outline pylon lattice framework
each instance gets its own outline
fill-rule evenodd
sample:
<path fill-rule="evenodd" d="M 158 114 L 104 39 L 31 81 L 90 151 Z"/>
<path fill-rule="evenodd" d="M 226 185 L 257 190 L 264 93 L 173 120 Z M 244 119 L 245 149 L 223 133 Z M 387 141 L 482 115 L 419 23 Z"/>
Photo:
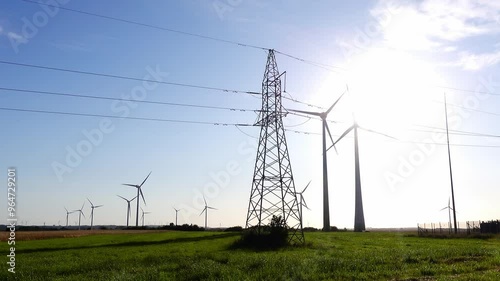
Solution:
<path fill-rule="evenodd" d="M 248 211 L 246 223 L 246 228 L 256 227 L 259 232 L 262 226 L 267 225 L 273 216 L 281 216 L 284 220 L 289 231 L 289 242 L 298 244 L 304 242 L 301 215 L 297 198 L 282 118 L 287 113 L 283 111 L 282 103 L 281 80 L 273 50 L 269 50 L 266 68 L 262 85 L 262 108 L 257 123 L 261 128 Z"/>

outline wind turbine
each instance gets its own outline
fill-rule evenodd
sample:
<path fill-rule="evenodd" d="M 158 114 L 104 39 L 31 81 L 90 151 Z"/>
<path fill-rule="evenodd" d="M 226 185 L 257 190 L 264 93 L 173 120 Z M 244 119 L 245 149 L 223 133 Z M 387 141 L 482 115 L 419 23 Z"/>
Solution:
<path fill-rule="evenodd" d="M 328 187 L 327 160 L 326 135 L 327 131 L 330 138 L 333 144 L 333 139 L 327 123 L 326 118 L 333 108 L 339 101 L 345 93 L 345 91 L 330 107 L 327 111 L 321 113 L 299 110 L 287 109 L 289 111 L 311 115 L 320 117 L 322 121 L 322 139 L 323 161 L 323 231 L 330 231 L 329 203 Z"/>
<path fill-rule="evenodd" d="M 131 186 L 137 188 L 137 196 L 136 196 L 138 200 L 137 201 L 136 221 L 136 227 L 138 227 L 139 219 L 139 195 L 141 196 L 145 205 L 146 205 L 146 203 L 141 188 L 146 181 L 149 177 L 151 173 L 151 171 L 148 175 L 140 185 L 128 184 L 124 184 L 122 185 Z"/>
<path fill-rule="evenodd" d="M 448 201 L 448 206 L 441 209 L 440 211 L 442 211 L 448 209 L 449 217 L 449 231 L 451 234 L 452 227 L 451 212 L 453 209 L 454 208 L 450 207 L 450 197 Z"/>
<path fill-rule="evenodd" d="M 300 206 L 300 213 L 301 223 L 302 225 L 303 215 L 303 210 L 302 212 L 303 206 L 310 210 L 306 203 L 305 198 L 304 200 L 303 194 L 310 184 L 311 182 L 311 180 L 301 192 L 295 192 L 295 194 L 300 196 L 299 202 Z"/>
<path fill-rule="evenodd" d="M 218 209 L 208 206 L 208 205 L 205 199 L 205 197 L 203 197 L 205 204 L 205 206 L 203 210 L 200 214 L 200 217 L 205 211 L 205 231 L 207 228 L 207 217 L 208 209 L 211 209 L 216 210 Z"/>
<path fill-rule="evenodd" d="M 129 200 L 119 195 L 116 195 L 121 198 L 127 202 L 127 227 L 129 227 L 129 218 L 131 214 L 130 204 L 133 200 L 137 198 L 137 196 Z"/>
<path fill-rule="evenodd" d="M 141 206 L 142 216 L 141 215 L 142 219 L 142 227 L 144 227 L 145 214 L 149 214 L 152 212 L 145 212 L 142 208 Z"/>
<path fill-rule="evenodd" d="M 180 210 L 181 209 L 172 208 L 174 209 L 176 214 L 175 219 L 176 217 L 175 222 L 176 227 L 178 225 L 177 222 L 177 217 L 178 213 Z"/>
<path fill-rule="evenodd" d="M 88 202 L 89 201 L 91 205 L 91 230 L 93 229 L 93 225 L 94 213 L 94 209 L 97 208 L 104 206 L 102 205 L 94 206 L 92 202 L 87 198 Z"/>
<path fill-rule="evenodd" d="M 448 120 L 447 105 L 446 94 L 444 94 L 445 112 L 446 128 L 447 142 L 447 146 L 449 165 L 450 182 L 451 188 L 451 195 L 452 199 L 454 224 L 454 232 L 456 235 L 458 230 L 457 228 L 456 209 L 454 191 L 453 179 L 452 166 L 451 159 L 450 144 L 449 139 Z"/>
<path fill-rule="evenodd" d="M 78 230 L 80 230 L 81 220 L 81 216 L 83 215 L 85 219 L 85 216 L 83 212 L 84 204 L 85 206 L 85 200 L 81 208 L 82 209 L 72 211 L 75 212 L 79 212 L 78 228 Z"/>
<path fill-rule="evenodd" d="M 74 211 L 69 212 L 66 207 L 64 207 L 66 211 L 66 227 L 68 227 L 68 224 L 69 214 L 76 212 Z"/>
<path fill-rule="evenodd" d="M 365 224 L 363 207 L 362 198 L 362 194 L 360 174 L 359 152 L 358 143 L 358 129 L 361 129 L 370 132 L 382 135 L 386 137 L 394 139 L 394 138 L 385 134 L 364 128 L 358 125 L 353 112 L 353 125 L 346 130 L 339 138 L 329 149 L 334 146 L 352 130 L 354 131 L 355 169 L 355 211 L 354 232 L 360 232 L 365 231 Z"/>

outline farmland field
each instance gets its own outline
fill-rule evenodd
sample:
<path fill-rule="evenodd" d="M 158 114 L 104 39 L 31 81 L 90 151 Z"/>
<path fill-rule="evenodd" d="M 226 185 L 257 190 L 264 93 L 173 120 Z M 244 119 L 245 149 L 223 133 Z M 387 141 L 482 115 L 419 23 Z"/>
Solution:
<path fill-rule="evenodd" d="M 61 238 L 57 238 L 56 232 L 51 232 L 46 235 L 17 233 L 15 274 L 9 273 L 7 264 L 3 262 L 0 280 L 500 280 L 500 240 L 498 236 L 486 239 L 468 238 L 447 239 L 431 238 L 421 238 L 402 233 L 383 233 L 379 232 L 359 233 L 340 232 L 330 233 L 306 233 L 307 245 L 272 251 L 256 251 L 245 249 L 233 249 L 232 245 L 239 237 L 239 233 L 157 231 L 151 232 L 131 231 L 97 232 L 92 235 L 82 235 L 75 231 L 60 232 Z M 3 253 L 9 253 L 4 232 L 2 244 Z"/>

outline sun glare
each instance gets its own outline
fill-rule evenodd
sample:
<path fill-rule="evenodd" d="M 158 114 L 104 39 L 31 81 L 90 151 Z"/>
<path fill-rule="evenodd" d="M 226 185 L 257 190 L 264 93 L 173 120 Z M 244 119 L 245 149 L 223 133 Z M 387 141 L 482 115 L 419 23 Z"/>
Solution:
<path fill-rule="evenodd" d="M 437 90 L 430 85 L 439 84 L 440 77 L 427 63 L 419 61 L 406 53 L 387 50 L 374 50 L 366 53 L 358 58 L 351 66 L 347 79 L 351 108 L 355 113 L 355 118 L 360 125 L 379 130 L 384 130 L 388 133 L 402 128 L 406 128 L 412 124 L 425 124 L 433 117 L 426 111 L 437 97 Z"/>

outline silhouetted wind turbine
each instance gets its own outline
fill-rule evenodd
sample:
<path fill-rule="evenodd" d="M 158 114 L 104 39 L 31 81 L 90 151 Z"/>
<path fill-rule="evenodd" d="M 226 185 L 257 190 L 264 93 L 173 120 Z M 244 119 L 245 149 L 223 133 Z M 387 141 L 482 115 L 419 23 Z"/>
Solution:
<path fill-rule="evenodd" d="M 449 137 L 448 122 L 447 105 L 446 94 L 444 94 L 445 112 L 446 128 L 447 142 L 447 146 L 449 165 L 449 169 L 450 179 L 452 203 L 453 209 L 454 228 L 454 232 L 456 235 L 458 231 L 457 227 L 456 210 L 454 191 L 453 178 L 452 168 L 451 157 L 450 146 Z"/>
<path fill-rule="evenodd" d="M 88 202 L 89 201 L 91 205 L 91 230 L 93 229 L 93 225 L 94 213 L 94 209 L 97 208 L 104 206 L 102 205 L 94 206 L 92 202 L 87 198 Z"/>
<path fill-rule="evenodd" d="M 177 223 L 177 219 L 178 213 L 180 210 L 181 209 L 172 208 L 174 209 L 176 214 L 175 219 L 175 223 L 176 227 L 178 224 Z"/>
<path fill-rule="evenodd" d="M 149 214 L 152 212 L 145 212 L 142 208 L 141 206 L 142 216 L 141 215 L 142 219 L 142 227 L 144 227 L 145 215 L 145 214 Z"/>
<path fill-rule="evenodd" d="M 133 200 L 137 198 L 137 196 L 129 200 L 119 195 L 116 195 L 121 198 L 127 202 L 127 227 L 129 227 L 129 218 L 131 215 L 131 211 L 130 204 Z"/>
<path fill-rule="evenodd" d="M 345 91 L 330 107 L 327 111 L 321 113 L 299 110 L 288 109 L 288 111 L 296 112 L 311 115 L 320 117 L 322 121 L 322 131 L 323 169 L 323 231 L 330 231 L 329 205 L 328 184 L 328 178 L 327 159 L 326 136 L 327 131 L 330 138 L 333 144 L 333 139 L 327 123 L 326 119 L 328 115 L 333 108 L 339 101 L 345 93 Z"/>
<path fill-rule="evenodd" d="M 295 192 L 295 194 L 300 196 L 299 202 L 300 206 L 300 213 L 301 223 L 302 225 L 303 217 L 303 206 L 310 210 L 307 205 L 305 200 L 303 194 L 310 184 L 311 182 L 311 180 L 301 192 Z"/>
<path fill-rule="evenodd" d="M 75 212 L 79 212 L 78 228 L 78 230 L 80 230 L 81 220 L 81 216 L 83 215 L 85 219 L 85 216 L 83 212 L 84 204 L 85 206 L 85 200 L 81 208 L 82 209 L 72 211 Z"/>
<path fill-rule="evenodd" d="M 448 209 L 449 215 L 449 230 L 451 234 L 452 227 L 451 212 L 454 209 L 450 207 L 450 197 L 448 201 L 448 206 L 441 209 L 440 211 L 442 211 Z"/>
<path fill-rule="evenodd" d="M 66 207 L 64 207 L 66 211 L 66 227 L 68 227 L 68 224 L 69 214 L 73 213 L 76 211 L 69 212 Z"/>
<path fill-rule="evenodd" d="M 365 231 L 365 224 L 363 207 L 362 198 L 362 194 L 360 174 L 359 152 L 358 143 L 358 128 L 373 133 L 382 135 L 389 138 L 396 139 L 392 137 L 385 134 L 364 128 L 359 126 L 357 123 L 353 112 L 353 125 L 345 131 L 333 145 L 329 149 L 334 146 L 344 137 L 352 130 L 354 131 L 354 139 L 355 161 L 355 214 L 354 231 L 359 232 Z"/>
<path fill-rule="evenodd" d="M 140 185 L 128 184 L 124 184 L 122 185 L 131 186 L 137 188 L 137 202 L 136 221 L 136 227 L 138 227 L 139 217 L 139 195 L 141 196 L 145 205 L 146 205 L 146 203 L 141 188 L 146 181 L 149 177 L 151 173 L 151 171 L 148 175 Z"/>
<path fill-rule="evenodd" d="M 206 197 L 203 197 L 205 204 L 205 206 L 203 210 L 200 214 L 200 217 L 205 211 L 205 231 L 207 228 L 207 217 L 208 209 L 211 209 L 216 210 L 218 209 L 208 206 L 206 201 L 205 198 Z"/>

